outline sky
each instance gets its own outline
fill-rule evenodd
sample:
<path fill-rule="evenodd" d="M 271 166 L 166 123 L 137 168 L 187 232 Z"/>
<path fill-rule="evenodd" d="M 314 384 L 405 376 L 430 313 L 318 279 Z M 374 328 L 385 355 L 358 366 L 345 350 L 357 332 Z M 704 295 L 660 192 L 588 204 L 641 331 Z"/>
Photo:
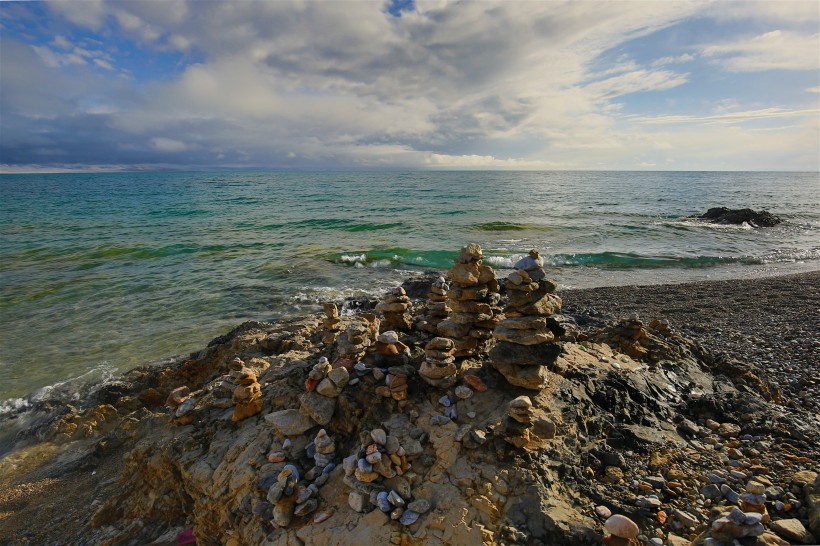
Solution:
<path fill-rule="evenodd" d="M 357 1 L 138 1 L 0 2 L 0 172 L 143 170 L 489 169 L 544 170 L 820 170 L 820 1 L 675 1 L 460 1 L 425 0 Z"/>

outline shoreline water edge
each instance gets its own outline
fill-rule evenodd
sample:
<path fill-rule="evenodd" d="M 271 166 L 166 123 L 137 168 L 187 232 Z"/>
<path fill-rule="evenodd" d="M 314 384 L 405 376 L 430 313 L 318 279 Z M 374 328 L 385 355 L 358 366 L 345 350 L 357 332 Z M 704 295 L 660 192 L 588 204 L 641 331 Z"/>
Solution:
<path fill-rule="evenodd" d="M 271 323 L 247 321 L 195 353 L 144 366 L 33 400 L 3 415 L 0 429 L 0 543 L 157 544 L 344 544 L 376 539 L 397 544 L 731 544 L 807 544 L 820 534 L 820 466 L 816 458 L 820 421 L 820 271 L 757 278 L 557 290 L 537 264 L 497 279 L 491 268 L 481 269 L 482 253 L 466 246 L 450 272 L 415 274 L 379 297 L 329 301 L 322 311 Z M 532 366 L 528 360 L 536 355 L 550 364 Z M 448 319 L 435 314 L 447 307 Z"/>

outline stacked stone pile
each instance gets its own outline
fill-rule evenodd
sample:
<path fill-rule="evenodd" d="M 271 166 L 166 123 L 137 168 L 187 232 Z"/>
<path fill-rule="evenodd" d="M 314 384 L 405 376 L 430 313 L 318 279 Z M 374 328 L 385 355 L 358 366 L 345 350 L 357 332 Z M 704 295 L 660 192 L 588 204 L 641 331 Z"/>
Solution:
<path fill-rule="evenodd" d="M 733 507 L 730 512 L 712 522 L 711 527 L 711 541 L 726 544 L 734 544 L 736 539 L 740 539 L 748 537 L 756 537 L 761 535 L 766 531 L 762 522 L 762 514 L 757 512 L 745 512 L 739 508 Z"/>
<path fill-rule="evenodd" d="M 405 291 L 402 287 L 397 287 L 390 291 L 381 302 L 377 304 L 376 311 L 382 314 L 383 318 L 383 323 L 388 329 L 406 331 L 412 329 L 413 324 L 411 315 L 408 311 L 411 305 L 410 300 Z"/>
<path fill-rule="evenodd" d="M 297 487 L 300 477 L 297 467 L 291 464 L 287 464 L 279 474 L 276 481 L 269 489 L 267 495 L 267 500 L 272 506 L 272 511 L 273 523 L 279 527 L 287 527 L 292 522 L 299 493 Z"/>
<path fill-rule="evenodd" d="M 447 305 L 452 311 L 447 318 L 438 324 L 438 335 L 455 339 L 455 357 L 469 357 L 486 351 L 491 343 L 493 329 L 501 318 L 501 311 L 498 305 L 500 299 L 498 282 L 491 267 L 482 264 L 483 254 L 480 244 L 472 243 L 461 249 L 459 257 L 455 261 L 456 265 L 448 271 L 448 277 L 452 283 L 452 287 L 447 293 Z"/>
<path fill-rule="evenodd" d="M 430 510 L 430 503 L 425 499 L 412 500 L 412 493 L 406 481 L 396 481 L 397 477 L 406 474 L 411 468 L 406 451 L 395 436 L 388 435 L 383 429 L 375 429 L 369 432 L 362 432 L 360 446 L 357 452 L 344 459 L 343 464 L 345 475 L 344 482 L 352 489 L 347 499 L 351 508 L 360 513 L 370 512 L 376 507 L 404 525 L 411 525 L 417 521 L 420 515 Z M 397 486 L 394 488 L 385 487 L 389 483 Z"/>
<path fill-rule="evenodd" d="M 333 367 L 325 357 L 321 357 L 316 365 L 311 369 L 305 383 L 306 393 L 300 398 L 301 404 L 301 412 L 320 425 L 325 425 L 329 423 L 335 410 L 336 400 L 350 380 L 349 370 L 343 366 Z"/>
<path fill-rule="evenodd" d="M 496 435 L 502 437 L 505 441 L 518 448 L 533 447 L 547 440 L 554 438 L 556 430 L 556 426 L 543 410 L 535 408 L 530 398 L 526 396 L 520 396 L 509 402 L 507 414 L 496 431 Z"/>
<path fill-rule="evenodd" d="M 548 327 L 548 317 L 561 309 L 561 299 L 553 293 L 558 286 L 555 282 L 547 279 L 542 260 L 537 251 L 533 250 L 515 265 L 516 271 L 509 275 L 506 284 L 510 301 L 504 311 L 506 318 L 500 322 L 492 334 L 497 342 L 489 354 L 492 364 L 511 384 L 535 390 L 543 389 L 547 385 L 549 378 L 548 366 L 554 363 L 561 351 L 554 334 Z"/>
<path fill-rule="evenodd" d="M 341 319 L 339 315 L 339 311 L 335 303 L 330 302 L 323 305 L 323 309 L 325 314 L 325 319 L 322 321 L 322 325 L 325 330 L 323 334 L 323 342 L 327 345 L 334 343 L 339 334 L 341 326 Z"/>
<path fill-rule="evenodd" d="M 235 406 L 232 418 L 232 422 L 238 422 L 261 412 L 263 408 L 263 402 L 261 398 L 261 386 L 258 382 L 256 373 L 250 369 L 246 367 L 244 362 L 237 357 L 231 361 L 229 374 L 234 380 L 235 387 L 233 393 L 233 399 Z"/>
<path fill-rule="evenodd" d="M 438 324 L 442 321 L 446 319 L 451 311 L 447 304 L 447 292 L 451 287 L 445 276 L 440 276 L 431 286 L 427 299 L 426 306 L 426 312 L 423 318 L 418 322 L 416 326 L 419 330 L 434 334 L 438 334 Z"/>
<path fill-rule="evenodd" d="M 398 333 L 392 330 L 388 330 L 378 335 L 375 346 L 374 365 L 381 367 L 399 366 L 407 364 L 409 360 L 408 356 L 409 348 L 407 345 L 400 341 Z"/>
<path fill-rule="evenodd" d="M 437 337 L 429 341 L 425 347 L 425 360 L 423 361 L 419 370 L 419 374 L 425 382 L 433 386 L 443 388 L 448 388 L 455 384 L 457 377 L 457 371 L 454 354 L 456 349 L 456 345 L 454 341 L 448 338 L 442 337 Z"/>
<path fill-rule="evenodd" d="M 372 344 L 378 333 L 380 321 L 375 315 L 369 314 L 361 314 L 359 319 L 350 323 L 345 332 L 338 337 L 337 342 L 337 349 L 340 359 L 354 363 L 360 361 L 364 356 L 367 350 Z"/>
<path fill-rule="evenodd" d="M 396 331 L 387 331 L 380 334 L 377 339 L 373 361 L 376 367 L 369 370 L 377 381 L 385 383 L 376 388 L 376 394 L 399 401 L 407 399 L 408 385 L 408 377 L 415 373 L 414 368 L 408 364 L 409 360 L 409 347 L 400 341 Z M 363 368 L 366 374 L 367 368 Z"/>
<path fill-rule="evenodd" d="M 512 400 L 508 406 L 508 412 L 503 421 L 500 432 L 504 440 L 513 445 L 520 448 L 525 446 L 530 441 L 530 430 L 533 426 L 534 417 L 534 410 L 530 398 L 526 396 L 521 396 Z"/>

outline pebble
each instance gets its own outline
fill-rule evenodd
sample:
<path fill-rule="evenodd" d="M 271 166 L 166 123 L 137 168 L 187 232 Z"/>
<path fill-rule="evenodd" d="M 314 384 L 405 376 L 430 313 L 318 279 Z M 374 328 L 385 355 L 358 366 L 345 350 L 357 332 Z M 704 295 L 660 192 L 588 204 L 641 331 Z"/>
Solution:
<path fill-rule="evenodd" d="M 451 420 L 457 419 L 457 411 L 455 407 L 445 408 L 444 415 L 449 419 L 453 419 Z"/>
<path fill-rule="evenodd" d="M 607 507 L 603 505 L 598 505 L 595 509 L 596 514 L 600 517 L 605 518 L 609 518 L 611 515 L 611 510 Z"/>
<path fill-rule="evenodd" d="M 473 390 L 468 387 L 464 385 L 460 385 L 456 387 L 454 392 L 459 399 L 468 399 L 473 396 Z"/>
<path fill-rule="evenodd" d="M 286 458 L 283 452 L 271 452 L 268 456 L 267 458 L 269 463 L 275 463 L 282 462 L 287 459 Z"/>
<path fill-rule="evenodd" d="M 193 411 L 195 408 L 196 401 L 192 398 L 188 398 L 182 402 L 178 407 L 175 413 L 175 417 L 181 417 Z"/>
<path fill-rule="evenodd" d="M 365 372 L 367 371 L 367 367 L 364 363 L 360 362 L 359 362 L 354 365 L 354 369 L 358 372 Z"/>
<path fill-rule="evenodd" d="M 414 512 L 421 514 L 428 512 L 430 510 L 431 506 L 429 501 L 425 499 L 418 499 L 406 505 L 408 510 Z"/>
<path fill-rule="evenodd" d="M 382 512 L 389 513 L 393 508 L 388 499 L 388 492 L 384 491 L 378 492 L 377 501 L 377 506 Z"/>
<path fill-rule="evenodd" d="M 728 502 L 732 504 L 736 504 L 739 499 L 739 494 L 733 490 L 729 485 L 723 484 L 720 488 L 721 493 Z"/>
<path fill-rule="evenodd" d="M 604 525 L 605 530 L 615 536 L 627 539 L 636 539 L 640 531 L 638 526 L 634 521 L 627 517 L 616 513 L 607 519 Z"/>
<path fill-rule="evenodd" d="M 388 499 L 390 503 L 394 506 L 399 507 L 405 507 L 405 502 L 399 494 L 395 490 L 391 490 L 388 495 Z"/>
<path fill-rule="evenodd" d="M 438 400 L 439 404 L 440 404 L 446 407 L 450 407 L 451 405 L 451 401 L 448 395 L 444 395 Z"/>
<path fill-rule="evenodd" d="M 470 411 L 472 412 L 467 412 L 467 414 L 466 414 L 468 418 L 473 419 L 476 417 L 476 412 Z"/>
<path fill-rule="evenodd" d="M 359 383 L 360 379 L 358 377 L 354 377 L 348 381 L 348 385 L 354 385 L 358 383 Z"/>
<path fill-rule="evenodd" d="M 386 432 L 382 429 L 373 429 L 370 433 L 371 438 L 379 445 L 384 445 L 387 441 L 387 436 Z"/>
<path fill-rule="evenodd" d="M 379 368 L 373 368 L 372 370 L 372 374 L 374 378 L 376 381 L 380 381 L 384 379 L 385 375 Z"/>
<path fill-rule="evenodd" d="M 411 525 L 417 521 L 420 515 L 420 514 L 411 510 L 405 510 L 399 519 L 399 522 L 403 525 L 407 526 Z"/>
<path fill-rule="evenodd" d="M 451 419 L 443 415 L 437 414 L 432 416 L 430 423 L 433 425 L 440 426 L 445 424 L 451 422 Z"/>
<path fill-rule="evenodd" d="M 372 464 L 368 463 L 366 459 L 362 458 L 358 460 L 358 469 L 363 472 L 368 472 L 366 473 L 372 472 L 373 469 Z"/>
<path fill-rule="evenodd" d="M 313 520 L 314 525 L 315 524 L 322 523 L 328 519 L 333 515 L 333 511 L 322 511 L 315 516 Z"/>
<path fill-rule="evenodd" d="M 295 516 L 303 516 L 312 512 L 318 508 L 318 499 L 310 499 L 302 504 L 300 504 L 295 508 L 294 513 Z"/>

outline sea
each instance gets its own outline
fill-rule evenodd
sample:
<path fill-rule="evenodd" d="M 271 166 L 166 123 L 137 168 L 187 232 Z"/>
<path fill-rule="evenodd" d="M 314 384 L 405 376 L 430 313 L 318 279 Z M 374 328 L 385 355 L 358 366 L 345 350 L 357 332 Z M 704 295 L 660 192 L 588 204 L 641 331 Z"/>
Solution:
<path fill-rule="evenodd" d="M 487 263 L 503 274 L 532 247 L 544 256 L 549 274 L 563 289 L 753 277 L 820 269 L 820 179 L 817 173 L 773 172 L 459 172 L 167 172 L 0 175 L 0 416 L 50 396 L 81 397 L 82 386 L 114 377 L 121 371 L 194 351 L 246 320 L 272 321 L 318 311 L 322 302 L 378 295 L 418 272 L 448 269 L 461 246 L 474 241 L 484 248 Z M 765 209 L 784 218 L 783 225 L 762 229 L 712 224 L 693 218 L 716 206 Z"/>

